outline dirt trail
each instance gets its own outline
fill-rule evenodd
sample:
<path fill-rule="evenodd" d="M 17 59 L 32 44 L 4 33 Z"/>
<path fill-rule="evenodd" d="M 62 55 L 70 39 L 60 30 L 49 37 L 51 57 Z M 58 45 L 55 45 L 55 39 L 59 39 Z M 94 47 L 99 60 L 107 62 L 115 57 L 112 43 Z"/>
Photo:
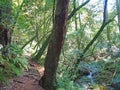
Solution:
<path fill-rule="evenodd" d="M 23 76 L 17 77 L 10 80 L 10 85 L 8 86 L 4 86 L 0 87 L 0 90 L 44 90 L 41 86 L 40 88 L 39 81 L 42 76 L 43 76 L 44 72 L 44 68 L 42 67 L 38 64 L 31 60 L 29 61 L 30 67 L 30 68 L 24 72 Z"/>

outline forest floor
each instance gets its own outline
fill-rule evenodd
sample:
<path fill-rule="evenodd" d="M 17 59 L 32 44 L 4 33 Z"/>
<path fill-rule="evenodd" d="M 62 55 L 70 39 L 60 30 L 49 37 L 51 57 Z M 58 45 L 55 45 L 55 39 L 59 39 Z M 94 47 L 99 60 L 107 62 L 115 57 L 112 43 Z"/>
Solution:
<path fill-rule="evenodd" d="M 29 64 L 30 66 L 28 70 L 25 70 L 23 75 L 19 77 L 16 77 L 10 80 L 10 84 L 8 86 L 4 85 L 1 86 L 0 84 L 0 90 L 44 90 L 39 84 L 39 83 L 40 78 L 44 75 L 44 68 L 32 60 L 29 60 Z"/>

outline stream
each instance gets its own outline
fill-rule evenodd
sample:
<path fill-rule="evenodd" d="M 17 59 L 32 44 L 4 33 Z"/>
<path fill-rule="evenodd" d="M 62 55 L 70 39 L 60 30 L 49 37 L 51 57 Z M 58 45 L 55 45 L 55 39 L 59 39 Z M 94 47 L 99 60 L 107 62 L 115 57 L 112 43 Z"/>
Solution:
<path fill-rule="evenodd" d="M 112 77 L 111 79 L 112 73 L 112 72 L 106 70 L 108 72 L 105 72 L 105 66 L 104 68 L 103 65 L 104 62 L 99 62 L 95 63 L 97 62 L 93 62 L 91 63 L 81 63 L 79 67 L 80 69 L 80 76 L 76 83 L 81 87 L 87 88 L 85 89 L 88 90 L 88 88 L 92 87 L 90 86 L 94 87 L 94 86 L 98 88 L 96 89 L 97 88 L 93 89 L 89 89 L 92 90 L 120 90 L 120 83 L 119 79 L 120 81 L 120 76 L 116 78 L 114 76 L 113 81 L 112 83 Z M 107 88 L 105 89 L 100 89 L 101 87 L 103 88 Z"/>

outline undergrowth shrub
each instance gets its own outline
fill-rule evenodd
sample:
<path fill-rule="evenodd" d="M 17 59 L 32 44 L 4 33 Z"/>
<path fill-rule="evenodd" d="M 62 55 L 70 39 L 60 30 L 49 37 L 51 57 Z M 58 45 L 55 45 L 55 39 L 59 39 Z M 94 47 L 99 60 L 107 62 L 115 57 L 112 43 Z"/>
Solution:
<path fill-rule="evenodd" d="M 70 77 L 69 72 L 65 70 L 65 72 L 64 72 L 60 75 L 58 75 L 57 80 L 57 87 L 58 89 L 56 90 L 85 90 L 85 88 L 78 85 L 79 84 L 73 83 L 75 82 L 71 80 Z"/>
<path fill-rule="evenodd" d="M 84 71 L 84 69 L 88 71 L 91 71 L 93 75 L 92 76 L 92 77 L 94 81 L 94 83 L 100 84 L 104 84 L 103 83 L 107 85 L 110 85 L 111 83 L 120 82 L 119 74 L 120 72 L 120 59 L 118 58 L 119 59 L 114 59 L 104 60 L 106 61 L 103 60 L 99 61 L 95 62 L 97 61 L 87 62 L 81 62 L 79 65 L 79 67 L 80 71 Z M 80 83 L 85 82 L 86 82 L 84 78 L 82 82 L 82 78 L 81 78 L 79 79 Z M 84 77 L 82 75 L 81 73 L 81 77 Z"/>
<path fill-rule="evenodd" d="M 107 88 L 107 84 L 108 85 L 111 85 L 113 83 L 120 83 L 120 58 L 115 58 L 117 59 L 107 59 L 103 60 L 105 59 L 98 61 L 88 61 L 90 62 L 81 61 L 77 68 L 75 68 L 75 64 L 70 61 L 61 61 L 59 62 L 59 66 L 57 72 L 57 84 L 58 90 L 86 90 L 84 85 L 90 84 L 89 85 L 94 87 L 92 88 L 100 88 L 102 87 Z M 92 79 L 87 76 L 89 75 L 83 74 L 83 73 L 87 72 L 85 71 L 93 73 L 92 74 Z M 75 72 L 79 70 L 76 69 L 79 69 L 80 72 Z M 77 80 L 74 79 L 77 78 Z M 105 84 L 106 86 L 104 86 Z"/>
<path fill-rule="evenodd" d="M 64 61 L 62 62 L 63 61 L 59 62 L 59 64 L 57 72 L 57 90 L 85 90 L 85 88 L 80 86 L 74 82 L 74 81 L 77 76 L 77 70 L 76 69 L 78 68 L 75 68 L 75 64 L 70 62 L 71 61 L 66 61 L 65 63 Z"/>
<path fill-rule="evenodd" d="M 3 48 L 1 49 L 0 54 L 0 82 L 4 83 L 8 83 L 8 80 L 13 77 L 16 76 L 22 75 L 23 70 L 26 69 L 27 69 L 28 65 L 27 59 L 21 54 L 23 53 L 21 49 L 18 45 L 13 44 L 8 48 L 10 49 L 10 53 L 5 57 L 3 56 L 1 52 L 3 52 L 1 51 L 5 49 Z"/>

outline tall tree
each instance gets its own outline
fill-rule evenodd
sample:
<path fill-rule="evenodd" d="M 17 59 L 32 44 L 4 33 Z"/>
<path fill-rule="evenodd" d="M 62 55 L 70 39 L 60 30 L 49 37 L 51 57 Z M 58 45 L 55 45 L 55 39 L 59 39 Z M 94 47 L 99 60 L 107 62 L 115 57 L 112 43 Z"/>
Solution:
<path fill-rule="evenodd" d="M 49 44 L 48 49 L 47 55 L 45 59 L 46 60 L 45 63 L 45 70 L 44 75 L 42 79 L 42 85 L 44 89 L 45 87 L 45 90 L 56 90 L 55 86 L 56 80 L 56 72 L 58 64 L 59 58 L 61 51 L 62 45 L 63 47 L 64 40 L 66 33 L 66 23 L 68 16 L 68 8 L 69 0 L 57 0 L 56 10 L 55 13 L 55 17 L 53 29 L 53 33 Z"/>
<path fill-rule="evenodd" d="M 38 53 L 37 54 L 34 58 L 35 60 L 39 60 L 41 57 L 43 53 L 46 49 L 48 45 L 49 41 L 50 38 L 52 34 L 51 33 L 45 41 L 41 48 L 40 48 Z M 86 1 L 82 3 L 82 4 L 75 8 L 73 8 L 72 12 L 69 14 L 67 20 L 69 20 L 75 15 L 76 15 L 77 10 L 78 11 L 88 3 L 90 2 L 90 0 L 86 0 Z M 24 47 L 23 46 L 23 48 L 24 48 Z"/>

